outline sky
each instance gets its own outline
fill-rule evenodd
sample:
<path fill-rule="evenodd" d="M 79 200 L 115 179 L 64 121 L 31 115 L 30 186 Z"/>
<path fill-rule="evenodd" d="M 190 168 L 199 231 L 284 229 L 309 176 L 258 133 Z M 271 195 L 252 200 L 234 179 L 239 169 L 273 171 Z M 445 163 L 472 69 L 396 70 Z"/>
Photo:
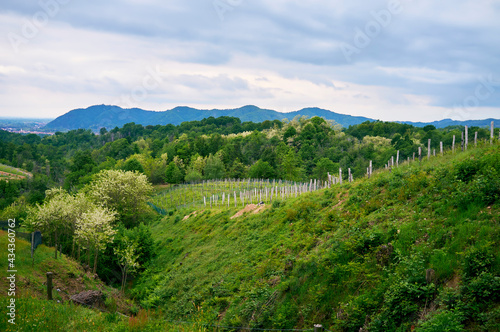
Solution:
<path fill-rule="evenodd" d="M 392 0 L 386 1 L 286 0 L 104 0 L 2 0 L 0 7 L 0 117 L 37 117 L 54 118 L 75 109 L 101 104 L 158 111 L 187 106 L 203 109 L 225 109 L 253 105 L 282 112 L 296 111 L 305 107 L 318 107 L 341 113 L 389 121 L 432 121 L 450 118 L 457 120 L 500 118 L 500 0 Z"/>

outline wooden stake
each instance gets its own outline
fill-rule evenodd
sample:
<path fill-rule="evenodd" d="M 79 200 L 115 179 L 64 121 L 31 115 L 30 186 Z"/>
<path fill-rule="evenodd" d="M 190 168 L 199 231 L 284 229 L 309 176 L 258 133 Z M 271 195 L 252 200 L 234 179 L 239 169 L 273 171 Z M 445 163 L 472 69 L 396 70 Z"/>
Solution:
<path fill-rule="evenodd" d="M 465 150 L 467 150 L 468 146 L 468 126 L 465 126 Z"/>
<path fill-rule="evenodd" d="M 52 294 L 52 290 L 53 286 L 52 285 L 52 280 L 53 274 L 52 272 L 48 272 L 46 273 L 47 279 L 47 298 L 48 300 L 52 300 L 53 299 Z"/>
<path fill-rule="evenodd" d="M 428 153 L 427 157 L 429 161 L 430 158 L 431 152 L 431 139 L 428 139 Z"/>

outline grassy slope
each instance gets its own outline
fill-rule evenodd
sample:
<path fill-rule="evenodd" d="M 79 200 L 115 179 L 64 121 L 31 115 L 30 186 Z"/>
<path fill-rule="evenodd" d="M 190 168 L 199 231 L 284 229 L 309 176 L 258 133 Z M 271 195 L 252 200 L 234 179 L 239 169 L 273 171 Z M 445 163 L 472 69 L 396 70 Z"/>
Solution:
<path fill-rule="evenodd" d="M 15 266 L 17 270 L 16 277 L 16 293 L 17 315 L 15 328 L 10 324 L 8 324 L 6 315 L 0 319 L 0 331 L 67 331 L 80 330 L 93 331 L 96 325 L 103 324 L 108 328 L 113 325 L 106 322 L 106 315 L 95 311 L 70 304 L 68 300 L 70 296 L 86 290 L 100 290 L 108 296 L 113 298 L 120 311 L 130 305 L 118 293 L 115 289 L 106 286 L 81 268 L 79 264 L 63 255 L 63 258 L 54 259 L 54 249 L 41 245 L 36 250 L 34 267 L 31 266 L 30 243 L 17 237 L 16 242 L 16 253 Z M 8 303 L 7 293 L 8 285 L 6 277 L 8 239 L 6 231 L 0 231 L 0 268 L 3 272 L 0 281 L 0 289 L 2 289 L 2 296 L 0 300 L 2 307 Z M 53 295 L 54 301 L 50 302 L 46 300 L 46 273 L 53 272 Z M 119 317 L 113 317 L 112 321 L 120 322 Z M 57 301 L 64 303 L 60 305 Z"/>
<path fill-rule="evenodd" d="M 146 307 L 161 307 L 171 319 L 218 321 L 224 325 L 284 328 L 310 328 L 316 322 L 335 330 L 359 331 L 360 327 L 369 327 L 371 331 L 409 330 L 414 326 L 423 331 L 452 326 L 450 330 L 493 330 L 498 328 L 500 319 L 499 298 L 500 291 L 499 232 L 500 153 L 498 146 L 488 146 L 400 167 L 392 172 L 380 172 L 371 178 L 291 199 L 267 208 L 260 214 L 249 214 L 236 219 L 229 219 L 237 210 L 206 210 L 183 221 L 182 217 L 192 211 L 180 211 L 153 226 L 153 233 L 159 242 L 158 256 L 147 272 L 135 285 L 135 293 Z M 431 283 L 426 282 L 426 269 L 436 271 Z"/>
<path fill-rule="evenodd" d="M 26 178 L 26 176 L 30 177 L 34 176 L 32 174 L 24 170 L 16 168 L 2 164 L 0 164 L 0 179 L 4 178 L 8 179 L 12 178 L 13 179 Z"/>

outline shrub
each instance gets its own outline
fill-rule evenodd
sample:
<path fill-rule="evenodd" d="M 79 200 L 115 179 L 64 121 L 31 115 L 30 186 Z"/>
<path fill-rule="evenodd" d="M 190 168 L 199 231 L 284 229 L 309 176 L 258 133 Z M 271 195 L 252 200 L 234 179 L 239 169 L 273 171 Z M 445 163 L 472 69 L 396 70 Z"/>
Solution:
<path fill-rule="evenodd" d="M 480 275 L 472 279 L 469 283 L 464 286 L 464 296 L 479 303 L 483 303 L 483 304 L 500 300 L 500 277 L 494 275 L 490 273 L 483 271 Z"/>
<path fill-rule="evenodd" d="M 431 316 L 431 318 L 423 323 L 415 329 L 415 331 L 422 332 L 457 332 L 464 331 L 464 326 L 463 328 L 462 322 L 464 318 L 463 314 L 457 310 L 447 310 L 443 311 L 440 311 Z"/>
<path fill-rule="evenodd" d="M 457 164 L 455 167 L 454 175 L 457 180 L 467 183 L 469 183 L 476 174 L 480 169 L 480 164 L 478 160 L 474 159 L 467 159 Z"/>
<path fill-rule="evenodd" d="M 467 250 L 464 254 L 463 272 L 467 278 L 473 278 L 479 275 L 483 272 L 489 271 L 495 259 L 494 255 L 489 252 L 488 247 L 485 246 L 481 247 L 473 247 Z"/>

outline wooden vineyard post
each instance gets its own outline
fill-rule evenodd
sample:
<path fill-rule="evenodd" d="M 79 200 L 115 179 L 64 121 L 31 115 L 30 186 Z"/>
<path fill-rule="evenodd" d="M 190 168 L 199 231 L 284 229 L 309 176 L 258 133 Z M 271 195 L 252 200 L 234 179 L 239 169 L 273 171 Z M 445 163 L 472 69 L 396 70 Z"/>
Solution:
<path fill-rule="evenodd" d="M 415 160 L 415 152 L 413 152 L 413 163 Z"/>
<path fill-rule="evenodd" d="M 314 327 L 313 331 L 316 332 L 320 332 L 324 331 L 324 329 L 322 325 L 320 324 L 315 324 Z"/>
<path fill-rule="evenodd" d="M 52 300 L 53 299 L 52 294 L 52 290 L 53 286 L 52 285 L 52 280 L 53 274 L 52 272 L 48 272 L 46 273 L 47 279 L 47 298 L 48 300 Z"/>
<path fill-rule="evenodd" d="M 465 126 L 465 150 L 467 150 L 468 146 L 468 126 Z"/>
<path fill-rule="evenodd" d="M 339 168 L 339 179 L 341 185 L 342 183 L 342 170 L 343 169 Z"/>
<path fill-rule="evenodd" d="M 352 169 L 348 168 L 348 182 L 351 182 L 351 170 Z"/>
<path fill-rule="evenodd" d="M 431 151 L 431 139 L 428 139 L 428 152 L 427 157 L 428 161 L 430 159 Z"/>
<path fill-rule="evenodd" d="M 436 156 L 436 151 L 437 150 L 433 149 L 433 156 Z"/>
<path fill-rule="evenodd" d="M 397 150 L 396 165 L 396 167 L 399 167 L 399 150 Z"/>
<path fill-rule="evenodd" d="M 441 140 L 440 145 L 440 153 L 442 157 L 443 154 L 443 143 Z"/>
<path fill-rule="evenodd" d="M 418 151 L 419 161 L 421 161 L 422 157 L 422 147 L 419 146 Z"/>
<path fill-rule="evenodd" d="M 477 143 L 478 133 L 476 130 L 474 138 L 474 146 L 477 147 Z"/>
<path fill-rule="evenodd" d="M 451 144 L 451 150 L 454 154 L 455 152 L 455 135 L 453 135 L 453 142 Z"/>

